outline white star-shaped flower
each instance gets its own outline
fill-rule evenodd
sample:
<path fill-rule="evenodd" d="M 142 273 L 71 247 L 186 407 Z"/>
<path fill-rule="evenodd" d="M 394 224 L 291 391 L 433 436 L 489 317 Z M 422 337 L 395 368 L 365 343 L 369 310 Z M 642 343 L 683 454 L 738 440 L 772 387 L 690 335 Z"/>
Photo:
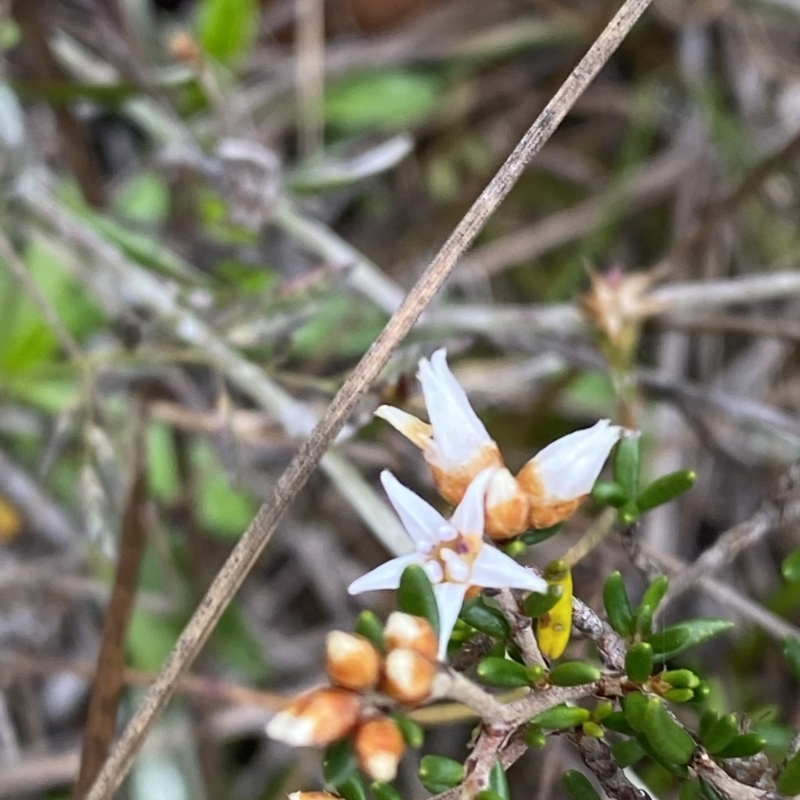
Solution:
<path fill-rule="evenodd" d="M 445 661 L 448 642 L 469 587 L 498 588 L 514 588 L 543 593 L 547 590 L 546 582 L 483 540 L 484 526 L 484 496 L 496 469 L 490 468 L 482 471 L 469 485 L 460 503 L 449 521 L 425 501 L 401 483 L 388 471 L 381 473 L 381 480 L 389 498 L 415 546 L 413 553 L 390 560 L 353 582 L 348 589 L 350 594 L 383 589 L 397 589 L 404 569 L 411 564 L 421 565 L 431 581 L 439 614 L 439 659 Z"/>

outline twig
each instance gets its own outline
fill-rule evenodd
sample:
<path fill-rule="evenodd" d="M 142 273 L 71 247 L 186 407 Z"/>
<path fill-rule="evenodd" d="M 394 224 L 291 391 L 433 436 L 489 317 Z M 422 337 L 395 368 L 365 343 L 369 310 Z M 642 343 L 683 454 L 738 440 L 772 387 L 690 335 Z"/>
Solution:
<path fill-rule="evenodd" d="M 140 398 L 134 398 L 136 405 L 133 438 L 132 469 L 132 482 L 123 517 L 118 560 L 110 599 L 105 614 L 96 669 L 90 695 L 82 746 L 79 775 L 73 791 L 73 800 L 82 800 L 98 773 L 110 750 L 116 726 L 119 697 L 123 684 L 124 650 L 129 621 L 134 609 L 140 567 L 147 530 L 145 516 L 147 497 L 146 474 L 143 463 L 143 410 Z"/>
<path fill-rule="evenodd" d="M 268 542 L 286 507 L 307 480 L 362 395 L 374 380 L 395 348 L 439 289 L 461 256 L 514 185 L 529 162 L 552 134 L 577 100 L 650 4 L 651 0 L 627 0 L 524 136 L 500 170 L 468 211 L 384 329 L 340 389 L 323 417 L 276 484 L 272 498 L 262 506 L 251 524 L 242 536 L 168 656 L 157 679 L 144 696 L 88 795 L 86 800 L 108 800 L 125 777 L 147 733 L 174 692 L 178 678 L 194 659 L 257 558 Z"/>
<path fill-rule="evenodd" d="M 577 747 L 586 765 L 596 777 L 608 796 L 617 800 L 652 800 L 649 794 L 631 783 L 613 756 L 609 747 L 603 740 L 586 736 L 581 732 L 577 731 L 570 734 L 569 738 Z"/>
<path fill-rule="evenodd" d="M 312 156 L 322 144 L 324 120 L 322 110 L 324 83 L 324 53 L 325 47 L 324 24 L 324 3 L 320 0 L 295 0 L 295 81 L 297 97 L 300 152 L 305 157 Z"/>
<path fill-rule="evenodd" d="M 530 665 L 538 665 L 546 669 L 547 665 L 541 653 L 534 636 L 530 618 L 521 613 L 515 598 L 510 589 L 501 589 L 495 597 L 501 610 L 508 621 L 510 626 L 512 639 L 519 649 L 525 664 Z"/>

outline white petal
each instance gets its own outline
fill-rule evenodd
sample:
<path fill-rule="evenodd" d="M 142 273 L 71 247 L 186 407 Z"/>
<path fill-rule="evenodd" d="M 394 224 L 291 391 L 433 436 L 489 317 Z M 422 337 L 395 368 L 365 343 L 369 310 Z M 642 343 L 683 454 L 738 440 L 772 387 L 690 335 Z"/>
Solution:
<path fill-rule="evenodd" d="M 611 449 L 618 440 L 623 430 L 620 426 L 611 426 L 608 420 L 601 420 L 592 427 L 574 432 L 557 440 L 538 453 L 533 460 L 537 466 L 547 497 L 562 499 L 571 499 L 586 494 L 590 491 L 606 460 Z"/>
<path fill-rule="evenodd" d="M 471 408 L 463 390 L 450 374 L 450 381 L 443 381 L 441 376 L 426 359 L 421 359 L 419 366 L 419 379 L 421 383 L 428 413 L 433 430 L 434 447 L 433 452 L 440 462 L 437 466 L 460 465 L 470 460 L 480 448 L 493 442 Z"/>
<path fill-rule="evenodd" d="M 511 558 L 490 545 L 484 544 L 474 563 L 470 580 L 472 585 L 488 588 L 508 588 L 525 589 L 540 593 L 547 593 L 547 583 L 541 578 L 525 568 Z"/>
<path fill-rule="evenodd" d="M 470 577 L 470 566 L 460 557 L 454 551 L 447 549 L 440 550 L 440 557 L 446 564 L 448 573 L 455 582 L 464 582 Z"/>
<path fill-rule="evenodd" d="M 440 382 L 447 390 L 450 396 L 457 404 L 462 413 L 469 419 L 475 432 L 483 435 L 487 444 L 492 441 L 483 424 L 472 407 L 464 390 L 450 370 L 446 360 L 446 349 L 441 348 L 434 352 L 431 358 L 431 365 Z"/>
<path fill-rule="evenodd" d="M 439 614 L 439 645 L 438 660 L 445 662 L 447 657 L 447 646 L 454 627 L 462 606 L 468 586 L 464 584 L 444 582 L 433 587 L 435 597 Z"/>
<path fill-rule="evenodd" d="M 447 522 L 441 514 L 415 493 L 403 485 L 389 472 L 385 470 L 381 474 L 381 481 L 390 500 L 408 533 L 417 545 L 429 545 L 438 542 L 437 534 L 441 527 L 447 527 Z"/>
<path fill-rule="evenodd" d="M 432 434 L 431 426 L 414 416 L 396 407 L 387 405 L 381 405 L 375 410 L 374 415 L 386 421 L 418 447 L 423 450 L 430 445 Z"/>
<path fill-rule="evenodd" d="M 403 571 L 409 564 L 422 562 L 419 554 L 414 553 L 395 558 L 377 567 L 368 573 L 352 582 L 348 588 L 348 593 L 352 595 L 359 594 L 363 592 L 398 588 Z"/>
<path fill-rule="evenodd" d="M 484 514 L 486 489 L 497 468 L 488 468 L 478 474 L 469 485 L 461 501 L 455 511 L 450 521 L 451 525 L 463 534 L 474 534 L 482 537 L 484 530 Z"/>
<path fill-rule="evenodd" d="M 438 584 L 443 580 L 444 574 L 441 566 L 436 560 L 430 560 L 425 562 L 423 568 L 432 584 Z"/>

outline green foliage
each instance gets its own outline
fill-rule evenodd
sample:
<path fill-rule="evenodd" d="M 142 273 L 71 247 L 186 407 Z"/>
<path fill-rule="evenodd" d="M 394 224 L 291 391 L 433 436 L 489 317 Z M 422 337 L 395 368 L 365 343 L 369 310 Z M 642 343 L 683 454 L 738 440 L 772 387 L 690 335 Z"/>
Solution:
<path fill-rule="evenodd" d="M 537 592 L 533 592 L 528 595 L 523 602 L 522 607 L 522 611 L 526 616 L 534 618 L 542 616 L 551 610 L 562 597 L 564 590 L 562 586 L 552 584 L 547 587 L 547 592 L 541 595 Z"/>
<path fill-rule="evenodd" d="M 425 736 L 423 727 L 405 714 L 393 713 L 392 718 L 398 727 L 406 744 L 411 748 L 418 749 L 423 745 Z"/>
<path fill-rule="evenodd" d="M 357 764 L 349 738 L 344 738 L 328 746 L 325 752 L 323 760 L 323 775 L 327 784 L 336 789 L 357 776 Z"/>
<path fill-rule="evenodd" d="M 335 128 L 351 132 L 367 130 L 398 130 L 418 124 L 434 113 L 441 101 L 443 86 L 440 77 L 433 73 L 414 72 L 405 70 L 375 70 L 351 76 L 330 86 L 325 97 L 324 110 L 326 121 Z"/>
<path fill-rule="evenodd" d="M 653 648 L 654 656 L 659 660 L 668 660 L 723 633 L 732 627 L 733 623 L 727 620 L 700 618 L 669 626 L 647 638 Z"/>
<path fill-rule="evenodd" d="M 501 800 L 510 800 L 510 792 L 506 773 L 502 765 L 499 761 L 495 761 L 492 766 L 489 776 L 489 788 Z"/>
<path fill-rule="evenodd" d="M 626 653 L 625 662 L 625 668 L 628 679 L 635 683 L 643 683 L 650 677 L 653 666 L 653 652 L 652 647 L 649 643 L 643 642 L 636 642 L 629 647 Z"/>
<path fill-rule="evenodd" d="M 591 715 L 587 709 L 579 707 L 569 706 L 565 704 L 559 704 L 541 712 L 532 719 L 533 723 L 541 728 L 557 730 L 575 727 L 581 725 L 590 719 Z"/>
<path fill-rule="evenodd" d="M 660 699 L 652 698 L 647 700 L 642 723 L 642 731 L 652 747 L 665 761 L 679 765 L 688 764 L 694 753 L 696 746 L 692 737 L 672 716 L 668 711 L 665 704 Z"/>
<path fill-rule="evenodd" d="M 634 765 L 646 755 L 645 751 L 636 739 L 632 738 L 614 743 L 611 747 L 612 754 L 619 765 L 623 769 Z"/>
<path fill-rule="evenodd" d="M 581 772 L 574 770 L 569 770 L 562 777 L 562 782 L 567 793 L 572 800 L 600 800 L 600 795 L 594 788 L 588 778 Z"/>
<path fill-rule="evenodd" d="M 402 800 L 401 796 L 390 784 L 378 782 L 374 782 L 370 785 L 370 789 L 376 800 Z"/>
<path fill-rule="evenodd" d="M 487 605 L 481 596 L 467 600 L 464 604 L 460 613 L 460 618 L 469 625 L 481 632 L 498 639 L 506 639 L 510 631 L 510 626 L 504 615 L 497 609 Z"/>
<path fill-rule="evenodd" d="M 263 681 L 268 673 L 268 666 L 257 637 L 248 622 L 239 604 L 234 601 L 222 615 L 210 638 L 210 643 L 216 657 L 249 682 L 256 683 Z"/>
<path fill-rule="evenodd" d="M 521 687 L 530 685 L 530 676 L 526 667 L 518 662 L 509 659 L 490 656 L 482 659 L 477 666 L 476 674 L 481 681 L 490 685 L 506 687 Z"/>
<path fill-rule="evenodd" d="M 622 507 L 628 500 L 628 495 L 622 486 L 615 481 L 609 481 L 597 480 L 593 488 L 591 494 L 593 499 L 598 503 L 618 508 Z"/>
<path fill-rule="evenodd" d="M 669 582 L 667 576 L 658 576 L 649 585 L 644 594 L 636 614 L 635 628 L 638 633 L 645 636 L 651 634 L 652 622 L 656 610 L 667 590 Z"/>
<path fill-rule="evenodd" d="M 222 61 L 227 61 L 245 56 L 256 39 L 258 27 L 258 5 L 256 0 L 201 0 L 197 12 L 197 37 L 204 51 L 213 57 Z"/>
<path fill-rule="evenodd" d="M 781 565 L 781 571 L 783 576 L 787 581 L 794 582 L 800 582 L 800 549 L 797 549 L 784 558 Z"/>
<path fill-rule="evenodd" d="M 130 619 L 126 637 L 126 650 L 131 667 L 152 672 L 159 670 L 181 632 L 185 621 L 181 616 L 159 616 L 137 605 Z"/>
<path fill-rule="evenodd" d="M 559 523 L 548 528 L 539 529 L 528 531 L 519 538 L 526 546 L 533 546 L 539 544 L 545 541 L 560 532 L 563 527 L 563 523 Z"/>
<path fill-rule="evenodd" d="M 794 796 L 800 793 L 800 752 L 794 754 L 788 761 L 783 768 L 778 777 L 777 784 L 777 788 L 780 793 L 786 796 Z"/>
<path fill-rule="evenodd" d="M 603 601 L 609 623 L 614 630 L 623 637 L 627 637 L 633 634 L 635 626 L 634 618 L 627 591 L 621 575 L 617 570 L 609 575 L 604 584 L 603 591 Z"/>
<path fill-rule="evenodd" d="M 380 653 L 385 653 L 386 649 L 383 632 L 383 625 L 378 617 L 372 611 L 366 610 L 362 610 L 358 616 L 355 627 L 355 632 L 369 640 L 376 648 Z"/>
<path fill-rule="evenodd" d="M 418 565 L 412 564 L 404 569 L 397 592 L 397 603 L 400 610 L 406 613 L 426 618 L 438 634 L 439 628 L 439 618 L 438 609 L 430 580 L 422 567 Z"/>
<path fill-rule="evenodd" d="M 679 470 L 657 478 L 643 490 L 636 499 L 636 505 L 642 513 L 669 502 L 690 489 L 696 481 L 696 473 L 691 470 Z"/>
<path fill-rule="evenodd" d="M 445 791 L 458 785 L 463 782 L 465 775 L 465 770 L 462 764 L 452 759 L 436 755 L 425 755 L 421 760 L 418 775 L 421 783 L 427 790 L 435 794 Z"/>
<path fill-rule="evenodd" d="M 552 669 L 549 674 L 549 680 L 551 684 L 559 686 L 576 686 L 594 682 L 600 679 L 602 673 L 599 668 L 591 664 L 581 661 L 571 661 L 562 663 Z"/>
<path fill-rule="evenodd" d="M 169 205 L 169 194 L 165 180 L 161 175 L 151 172 L 142 172 L 134 175 L 121 186 L 114 199 L 115 209 L 122 215 L 130 219 L 146 222 L 159 222 L 166 216 Z"/>
<path fill-rule="evenodd" d="M 635 500 L 638 494 L 640 463 L 640 435 L 622 437 L 615 448 L 612 458 L 612 471 L 614 480 L 628 499 Z"/>
<path fill-rule="evenodd" d="M 752 732 L 737 735 L 727 746 L 716 753 L 716 756 L 720 758 L 746 758 L 754 755 L 762 751 L 766 743 L 765 739 L 762 735 Z"/>

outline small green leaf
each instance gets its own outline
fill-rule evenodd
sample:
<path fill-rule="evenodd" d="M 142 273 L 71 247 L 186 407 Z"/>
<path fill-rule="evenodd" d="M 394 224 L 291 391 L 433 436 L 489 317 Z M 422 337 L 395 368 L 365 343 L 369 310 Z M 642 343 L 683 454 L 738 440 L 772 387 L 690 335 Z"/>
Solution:
<path fill-rule="evenodd" d="M 647 702 L 645 711 L 643 732 L 653 749 L 661 755 L 666 761 L 680 765 L 688 764 L 694 753 L 696 746 L 690 734 L 671 716 L 663 702 L 657 698 L 650 698 Z"/>
<path fill-rule="evenodd" d="M 323 762 L 323 773 L 326 783 L 336 788 L 355 777 L 357 772 L 357 763 L 351 748 L 350 740 L 345 738 L 331 744 L 326 750 Z"/>
<path fill-rule="evenodd" d="M 600 679 L 602 673 L 600 669 L 595 666 L 582 661 L 571 661 L 562 663 L 552 669 L 549 674 L 549 680 L 551 684 L 558 686 L 576 686 L 594 682 Z"/>
<path fill-rule="evenodd" d="M 634 619 L 626 587 L 620 573 L 616 571 L 610 574 L 604 583 L 603 592 L 603 600 L 609 623 L 618 634 L 624 637 L 630 636 L 634 631 Z"/>
<path fill-rule="evenodd" d="M 700 644 L 729 630 L 733 625 L 731 621 L 716 619 L 699 618 L 670 626 L 648 637 L 647 641 L 652 644 L 655 658 L 659 660 L 668 660 Z"/>
<path fill-rule="evenodd" d="M 510 630 L 508 622 L 500 611 L 487 605 L 481 596 L 467 600 L 464 604 L 459 617 L 469 625 L 481 632 L 498 639 L 504 639 L 508 637 Z"/>
<path fill-rule="evenodd" d="M 614 711 L 602 720 L 605 727 L 617 733 L 628 735 L 633 735 L 635 732 L 623 711 Z"/>
<path fill-rule="evenodd" d="M 623 436 L 616 446 L 613 458 L 613 474 L 614 480 L 622 489 L 628 498 L 635 499 L 638 495 L 638 490 L 640 466 L 640 434 L 636 434 Z"/>
<path fill-rule="evenodd" d="M 727 746 L 714 754 L 718 758 L 746 758 L 754 755 L 762 751 L 766 743 L 766 739 L 759 734 L 751 732 L 737 735 Z"/>
<path fill-rule="evenodd" d="M 359 774 L 355 774 L 344 782 L 335 787 L 344 800 L 367 800 L 367 795 L 366 788 Z"/>
<path fill-rule="evenodd" d="M 522 611 L 526 616 L 534 618 L 542 616 L 551 610 L 561 598 L 564 590 L 562 586 L 550 584 L 545 594 L 541 594 L 537 592 L 533 592 L 528 595 L 523 602 L 522 607 Z"/>
<path fill-rule="evenodd" d="M 587 709 L 560 704 L 545 710 L 541 712 L 532 719 L 532 722 L 542 728 L 557 730 L 579 726 L 590 719 L 590 713 Z"/>
<path fill-rule="evenodd" d="M 562 777 L 562 782 L 567 793 L 572 800 L 600 800 L 600 796 L 586 776 L 581 772 L 574 770 L 569 770 Z"/>
<path fill-rule="evenodd" d="M 592 711 L 592 718 L 598 721 L 602 721 L 614 713 L 614 705 L 612 701 L 608 700 L 600 700 Z"/>
<path fill-rule="evenodd" d="M 636 642 L 629 647 L 626 653 L 625 660 L 625 668 L 628 678 L 635 683 L 643 683 L 650 677 L 653 666 L 653 650 L 651 645 L 645 642 Z"/>
<path fill-rule="evenodd" d="M 654 748 L 644 733 L 639 733 L 636 736 L 638 742 L 647 755 L 660 766 L 668 772 L 686 780 L 689 776 L 689 772 L 686 766 L 667 759 L 661 752 Z"/>
<path fill-rule="evenodd" d="M 663 695 L 664 699 L 672 703 L 680 704 L 688 702 L 694 699 L 694 691 L 689 688 L 673 688 L 664 692 Z"/>
<path fill-rule="evenodd" d="M 400 731 L 404 741 L 409 747 L 416 749 L 421 748 L 424 742 L 424 729 L 415 721 L 406 715 L 399 713 L 395 713 L 390 715 Z"/>
<path fill-rule="evenodd" d="M 498 793 L 491 789 L 485 789 L 478 792 L 475 796 L 475 800 L 502 800 L 501 796 Z"/>
<path fill-rule="evenodd" d="M 439 632 L 439 618 L 438 609 L 430 580 L 422 567 L 416 564 L 411 564 L 403 571 L 397 593 L 398 608 L 405 613 L 426 618 L 431 624 L 435 632 Z"/>
<path fill-rule="evenodd" d="M 696 480 L 696 473 L 691 470 L 679 470 L 660 477 L 648 485 L 639 495 L 636 502 L 640 512 L 644 512 L 668 502 L 691 488 Z"/>
<path fill-rule="evenodd" d="M 546 735 L 538 725 L 530 724 L 526 729 L 523 736 L 525 744 L 530 748 L 537 749 L 541 749 L 546 745 L 547 739 Z"/>
<path fill-rule="evenodd" d="M 369 640 L 378 651 L 382 653 L 386 653 L 385 643 L 383 635 L 383 626 L 379 618 L 371 611 L 367 610 L 363 610 L 359 615 L 356 621 L 355 632 Z"/>
<path fill-rule="evenodd" d="M 793 755 L 783 768 L 777 780 L 777 789 L 782 795 L 789 796 L 794 796 L 800 793 L 800 752 Z"/>
<path fill-rule="evenodd" d="M 690 780 L 681 784 L 679 791 L 679 800 L 700 800 L 701 792 L 699 781 L 695 780 Z"/>
<path fill-rule="evenodd" d="M 611 746 L 611 752 L 620 767 L 624 769 L 634 765 L 646 755 L 644 750 L 636 739 L 628 739 L 623 741 L 617 742 Z"/>
<path fill-rule="evenodd" d="M 693 689 L 700 685 L 700 679 L 695 673 L 688 669 L 677 669 L 675 670 L 665 670 L 659 674 L 659 678 L 666 683 L 670 684 L 673 688 L 686 688 Z"/>
<path fill-rule="evenodd" d="M 720 753 L 732 743 L 738 734 L 739 727 L 736 715 L 732 713 L 717 718 L 712 712 L 711 716 L 701 718 L 701 724 L 699 733 L 701 742 L 708 752 L 713 755 Z"/>
<path fill-rule="evenodd" d="M 510 800 L 510 792 L 506 773 L 501 763 L 496 760 L 493 764 L 489 776 L 489 789 L 495 793 L 501 800 Z"/>
<path fill-rule="evenodd" d="M 390 784 L 379 782 L 375 782 L 371 784 L 370 789 L 376 800 L 402 800 L 400 795 Z"/>
<path fill-rule="evenodd" d="M 723 800 L 723 798 L 710 783 L 702 778 L 698 780 L 701 795 L 704 800 Z"/>
<path fill-rule="evenodd" d="M 205 52 L 220 60 L 227 60 L 233 57 L 245 55 L 255 40 L 258 28 L 258 7 L 255 0 L 202 0 L 198 9 L 197 30 L 198 39 Z"/>
<path fill-rule="evenodd" d="M 785 580 L 792 582 L 800 582 L 800 548 L 787 555 L 783 561 L 781 567 L 782 574 Z"/>
<path fill-rule="evenodd" d="M 459 785 L 465 778 L 465 767 L 460 763 L 452 759 L 436 755 L 426 755 L 421 759 L 418 776 L 423 786 L 429 791 L 436 794 Z"/>
<path fill-rule="evenodd" d="M 478 663 L 476 674 L 481 681 L 490 685 L 508 687 L 515 687 L 530 686 L 528 671 L 524 665 L 506 658 L 486 657 Z"/>
<path fill-rule="evenodd" d="M 546 528 L 529 531 L 523 534 L 519 539 L 528 546 L 533 546 L 539 544 L 557 534 L 563 526 L 563 523 L 557 523 L 556 525 Z"/>
<path fill-rule="evenodd" d="M 640 732 L 644 730 L 645 724 L 645 715 L 647 708 L 647 699 L 641 692 L 632 692 L 622 698 L 621 702 L 625 718 L 629 724 L 633 731 Z M 608 719 L 605 724 L 610 727 Z"/>
<path fill-rule="evenodd" d="M 651 633 L 652 623 L 653 617 L 658 606 L 666 593 L 669 583 L 668 578 L 662 575 L 657 577 L 650 583 L 643 596 L 636 614 L 636 630 L 641 634 L 646 636 Z"/>
<path fill-rule="evenodd" d="M 581 726 L 584 735 L 594 738 L 603 738 L 605 734 L 603 727 L 597 723 L 591 720 L 589 720 Z"/>
<path fill-rule="evenodd" d="M 606 481 L 598 480 L 593 487 L 591 494 L 592 498 L 598 503 L 602 505 L 607 505 L 615 508 L 619 508 L 628 502 L 629 498 L 620 484 L 614 481 Z"/>

